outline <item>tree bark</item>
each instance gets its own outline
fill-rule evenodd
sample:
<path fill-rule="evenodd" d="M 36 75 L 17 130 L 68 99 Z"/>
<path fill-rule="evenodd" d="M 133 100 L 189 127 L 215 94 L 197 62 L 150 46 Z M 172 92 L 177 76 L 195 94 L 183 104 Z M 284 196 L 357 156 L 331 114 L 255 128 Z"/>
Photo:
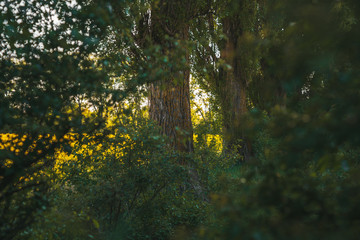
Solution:
<path fill-rule="evenodd" d="M 169 79 L 164 82 L 157 82 L 150 84 L 149 91 L 149 115 L 151 119 L 158 123 L 161 128 L 161 133 L 169 137 L 173 148 L 181 152 L 193 152 L 193 137 L 190 107 L 189 75 L 189 70 L 185 70 L 182 76 L 182 82 L 178 83 L 174 83 L 175 80 Z"/>
<path fill-rule="evenodd" d="M 171 68 L 165 64 L 164 69 L 167 74 L 164 78 L 150 84 L 149 89 L 149 117 L 153 120 L 161 127 L 161 133 L 170 138 L 172 147 L 176 150 L 183 152 L 193 152 L 193 141 L 190 102 L 190 91 L 189 82 L 190 78 L 189 57 L 188 50 L 182 44 L 188 40 L 188 35 L 189 29 L 187 21 L 183 16 L 177 14 L 176 9 L 182 6 L 181 1 L 174 0 L 171 4 L 166 1 L 160 1 L 153 7 L 151 15 L 151 41 L 153 45 L 157 45 L 161 47 L 161 51 L 171 64 L 177 66 Z M 175 49 L 180 47 L 184 56 L 175 56 L 179 49 Z M 178 39 L 181 44 L 174 45 Z M 181 59 L 185 59 L 185 64 L 181 63 Z"/>
<path fill-rule="evenodd" d="M 223 26 L 223 30 L 227 38 L 220 50 L 221 57 L 225 62 L 227 64 L 231 66 L 230 70 L 224 67 L 220 68 L 219 87 L 221 90 L 221 100 L 223 120 L 224 140 L 224 149 L 225 153 L 234 150 L 242 156 L 242 161 L 249 161 L 251 154 L 251 147 L 250 142 L 246 138 L 241 125 L 243 117 L 247 111 L 247 82 L 246 77 L 241 60 L 241 56 L 238 55 L 239 46 L 238 41 L 242 34 L 242 30 L 235 18 L 227 17 L 222 20 Z"/>
<path fill-rule="evenodd" d="M 189 51 L 184 43 L 188 41 L 189 31 L 189 20 L 193 13 L 187 9 L 192 1 L 176 0 L 170 1 L 164 0 L 158 2 L 153 6 L 151 14 L 151 40 L 152 44 L 159 45 L 163 54 L 174 64 L 179 64 L 180 66 L 164 70 L 169 74 L 166 77 L 150 84 L 149 89 L 149 116 L 161 127 L 161 133 L 169 137 L 171 141 L 171 145 L 174 150 L 185 153 L 190 153 L 194 151 L 193 140 L 193 134 L 191 118 L 190 97 L 190 80 Z M 180 164 L 187 168 L 189 178 L 188 181 L 199 198 L 203 200 L 207 200 L 200 182 L 197 171 L 184 159 L 180 159 Z M 181 47 L 183 55 L 178 56 L 177 48 Z M 178 39 L 181 45 L 174 46 Z M 181 63 L 181 59 L 185 59 L 185 64 Z M 186 187 L 183 184 L 182 188 Z"/>

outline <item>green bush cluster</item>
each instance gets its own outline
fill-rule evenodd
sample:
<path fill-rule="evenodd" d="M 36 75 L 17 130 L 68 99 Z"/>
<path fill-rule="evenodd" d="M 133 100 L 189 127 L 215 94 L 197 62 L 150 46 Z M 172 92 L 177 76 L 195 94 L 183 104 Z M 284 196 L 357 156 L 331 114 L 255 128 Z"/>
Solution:
<path fill-rule="evenodd" d="M 76 143 L 69 159 L 61 164 L 54 175 L 54 186 L 51 192 L 51 202 L 52 206 L 45 214 L 45 218 L 40 217 L 37 225 L 26 230 L 32 239 L 167 239 L 180 229 L 186 229 L 192 232 L 203 221 L 206 215 L 206 204 L 195 196 L 190 185 L 186 184 L 187 174 L 187 168 L 179 164 L 183 158 L 189 158 L 189 156 L 172 151 L 163 136 L 158 135 L 157 126 L 143 119 L 131 120 L 123 118 L 120 124 L 116 124 L 108 131 L 116 134 L 99 134 L 94 138 L 88 136 Z"/>

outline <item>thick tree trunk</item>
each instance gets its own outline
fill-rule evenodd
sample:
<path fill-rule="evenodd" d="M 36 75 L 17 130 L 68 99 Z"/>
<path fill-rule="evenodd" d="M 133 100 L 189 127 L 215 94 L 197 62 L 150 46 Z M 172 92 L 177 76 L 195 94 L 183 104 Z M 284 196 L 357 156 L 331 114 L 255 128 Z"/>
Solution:
<path fill-rule="evenodd" d="M 221 99 L 223 117 L 224 139 L 224 151 L 227 152 L 234 150 L 240 154 L 243 158 L 242 160 L 245 161 L 249 160 L 251 153 L 251 149 L 250 142 L 246 138 L 243 132 L 241 124 L 243 116 L 247 111 L 247 85 L 246 76 L 241 62 L 241 58 L 238 53 L 238 47 L 238 41 L 242 34 L 242 31 L 240 27 L 236 25 L 237 21 L 229 17 L 223 19 L 223 28 L 227 38 L 220 51 L 221 57 L 231 68 L 229 69 L 222 68 L 220 71 L 220 79 Z"/>
<path fill-rule="evenodd" d="M 169 1 L 166 0 L 157 2 L 153 7 L 151 17 L 151 40 L 152 44 L 159 45 L 164 55 L 174 64 L 178 64 L 183 67 L 178 66 L 174 68 L 164 69 L 169 75 L 149 85 L 149 117 L 153 120 L 161 127 L 161 133 L 169 137 L 171 141 L 171 145 L 174 150 L 186 153 L 190 153 L 194 151 L 193 142 L 193 134 L 191 118 L 190 97 L 190 83 L 189 85 L 190 76 L 189 57 L 188 50 L 184 44 L 183 51 L 177 51 L 179 46 L 174 47 L 174 42 L 178 40 L 183 43 L 187 41 L 189 36 L 188 13 L 185 11 L 189 4 L 183 0 L 177 0 Z M 197 171 L 183 158 L 180 163 L 188 169 L 188 181 L 200 199 L 207 200 L 200 182 Z M 186 53 L 183 55 L 176 55 L 176 52 L 181 52 Z M 173 39 L 168 41 L 166 35 L 170 36 Z M 181 59 L 185 59 L 185 64 L 181 63 Z M 182 189 L 186 186 L 183 184 Z"/>
<path fill-rule="evenodd" d="M 166 16 L 171 12 L 166 3 L 163 3 L 163 8 L 153 10 L 152 15 L 152 44 L 161 46 L 161 51 L 173 65 L 178 65 L 173 68 L 166 66 L 162 70 L 167 73 L 163 78 L 156 82 L 150 84 L 149 89 L 149 115 L 151 119 L 158 123 L 161 128 L 161 133 L 169 137 L 173 148 L 181 152 L 193 152 L 193 137 L 190 104 L 190 86 L 189 82 L 190 78 L 189 57 L 188 51 L 184 45 L 181 51 L 179 51 L 179 45 L 174 47 L 174 41 L 180 40 L 183 43 L 188 40 L 188 33 L 189 29 L 188 25 L 183 23 L 175 26 L 166 23 L 171 23 L 168 18 L 173 16 Z M 174 39 L 170 40 L 165 39 L 167 34 L 172 34 Z M 177 56 L 175 52 L 184 52 L 184 56 Z M 185 59 L 185 64 L 181 63 L 181 59 Z M 179 22 L 172 19 L 173 23 Z M 183 21 L 188 21 L 184 19 Z"/>
<path fill-rule="evenodd" d="M 152 83 L 149 88 L 149 114 L 151 119 L 158 123 L 161 128 L 161 133 L 164 134 L 170 138 L 172 146 L 177 150 L 183 152 L 193 152 L 193 144 L 192 127 L 190 107 L 189 75 L 189 70 L 185 70 L 183 74 L 182 82 L 176 83 L 171 79 L 166 80 L 164 83 L 158 82 Z"/>

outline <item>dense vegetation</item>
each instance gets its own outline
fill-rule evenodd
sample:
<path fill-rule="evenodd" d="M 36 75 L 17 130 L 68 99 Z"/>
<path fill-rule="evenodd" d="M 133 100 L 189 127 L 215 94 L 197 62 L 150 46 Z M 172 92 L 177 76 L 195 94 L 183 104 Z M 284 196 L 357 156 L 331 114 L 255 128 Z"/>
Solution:
<path fill-rule="evenodd" d="M 102 0 L 51 0 L 47 1 L 5 0 L 0 3 L 0 239 L 310 239 L 358 239 L 360 232 L 360 32 L 359 28 L 360 4 L 358 0 Z"/>

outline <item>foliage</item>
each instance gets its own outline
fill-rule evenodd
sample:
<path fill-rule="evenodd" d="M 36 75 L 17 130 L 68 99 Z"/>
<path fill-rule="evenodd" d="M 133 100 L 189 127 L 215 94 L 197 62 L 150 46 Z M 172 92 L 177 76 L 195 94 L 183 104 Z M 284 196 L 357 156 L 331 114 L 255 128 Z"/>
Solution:
<path fill-rule="evenodd" d="M 182 158 L 186 157 L 170 150 L 164 138 L 158 134 L 157 127 L 143 119 L 128 117 L 124 116 L 106 132 L 97 133 L 93 136 L 86 136 L 76 143 L 72 153 L 58 160 L 54 189 L 52 194 L 54 207 L 46 213 L 45 221 L 46 227 L 42 224 L 26 230 L 30 233 L 32 239 L 46 239 L 50 238 L 65 239 L 83 239 L 92 236 L 97 239 L 166 239 L 171 236 L 176 228 L 182 226 L 191 229 L 198 225 L 204 218 L 204 203 L 195 198 L 189 186 L 183 185 L 187 175 L 186 169 L 179 164 Z M 70 219 L 61 224 L 66 216 Z M 84 229 L 78 232 L 77 228 Z"/>
<path fill-rule="evenodd" d="M 255 108 L 247 120 L 247 127 L 249 131 L 258 142 L 257 156 L 253 163 L 248 165 L 247 171 L 240 173 L 237 178 L 226 177 L 222 182 L 223 188 L 214 199 L 217 207 L 216 224 L 223 226 L 216 230 L 210 229 L 203 237 L 207 239 L 356 239 L 358 235 L 359 210 L 357 204 L 359 186 L 358 182 L 359 168 L 353 154 L 358 149 L 357 106 L 358 99 L 359 67 L 358 47 L 355 43 L 360 36 L 356 26 L 359 4 L 354 1 L 333 2 L 327 1 L 280 1 L 268 7 L 271 14 L 285 16 L 282 32 L 269 42 L 265 41 L 269 48 L 269 55 L 264 55 L 269 64 L 264 71 L 265 80 L 275 87 L 262 90 L 270 91 L 274 94 L 278 84 L 284 89 L 286 98 L 279 104 L 274 103 L 269 112 L 263 112 Z M 258 139 L 259 132 L 264 132 L 267 137 Z"/>
<path fill-rule="evenodd" d="M 27 1 L 0 1 L 0 239 L 310 239 L 357 239 L 360 233 L 358 227 L 360 220 L 359 196 L 360 90 L 359 28 L 360 4 L 355 0 L 330 1 L 325 0 L 190 1 L 187 7 L 180 1 L 133 0 L 115 1 Z M 171 139 L 161 135 L 157 123 L 151 122 L 144 102 L 148 86 L 155 81 L 180 78 L 189 68 L 193 77 L 191 97 L 192 113 L 195 153 L 178 152 L 171 148 Z M 229 95 L 240 93 L 235 87 L 238 79 L 226 79 L 222 73 L 236 69 L 230 63 L 237 57 L 244 83 L 248 113 L 233 121 L 237 126 L 226 126 L 235 115 L 230 109 Z M 246 162 L 238 162 L 242 157 L 237 150 L 245 138 L 251 140 L 253 156 Z M 225 126 L 244 136 L 224 152 Z M 193 186 L 196 177 L 207 197 L 201 200 Z M 235 44 L 234 52 L 226 53 L 224 45 Z M 177 86 L 170 84 L 159 84 L 159 89 Z M 185 28 L 189 36 L 179 36 Z"/>
<path fill-rule="evenodd" d="M 95 54 L 100 52 L 102 44 L 107 38 L 109 26 L 113 23 L 112 10 L 105 5 L 83 1 L 1 1 L 0 6 L 0 33 L 1 37 L 0 66 L 0 132 L 6 134 L 15 134 L 11 146 L 0 149 L 0 214 L 2 218 L 0 222 L 0 239 L 11 239 L 21 230 L 33 221 L 33 213 L 40 209 L 45 208 L 46 186 L 49 182 L 40 171 L 53 163 L 53 155 L 56 149 L 62 147 L 70 151 L 69 142 L 63 137 L 70 132 L 75 132 L 79 134 L 90 132 L 105 126 L 103 117 L 106 106 L 123 100 L 129 90 L 113 88 L 110 76 L 125 74 L 124 68 L 115 68 L 109 65 L 107 60 L 97 58 Z M 83 114 L 87 109 L 93 109 L 90 115 Z M 22 142 L 22 145 L 13 150 L 17 142 Z M 124 56 L 119 52 L 116 56 L 120 59 Z"/>

